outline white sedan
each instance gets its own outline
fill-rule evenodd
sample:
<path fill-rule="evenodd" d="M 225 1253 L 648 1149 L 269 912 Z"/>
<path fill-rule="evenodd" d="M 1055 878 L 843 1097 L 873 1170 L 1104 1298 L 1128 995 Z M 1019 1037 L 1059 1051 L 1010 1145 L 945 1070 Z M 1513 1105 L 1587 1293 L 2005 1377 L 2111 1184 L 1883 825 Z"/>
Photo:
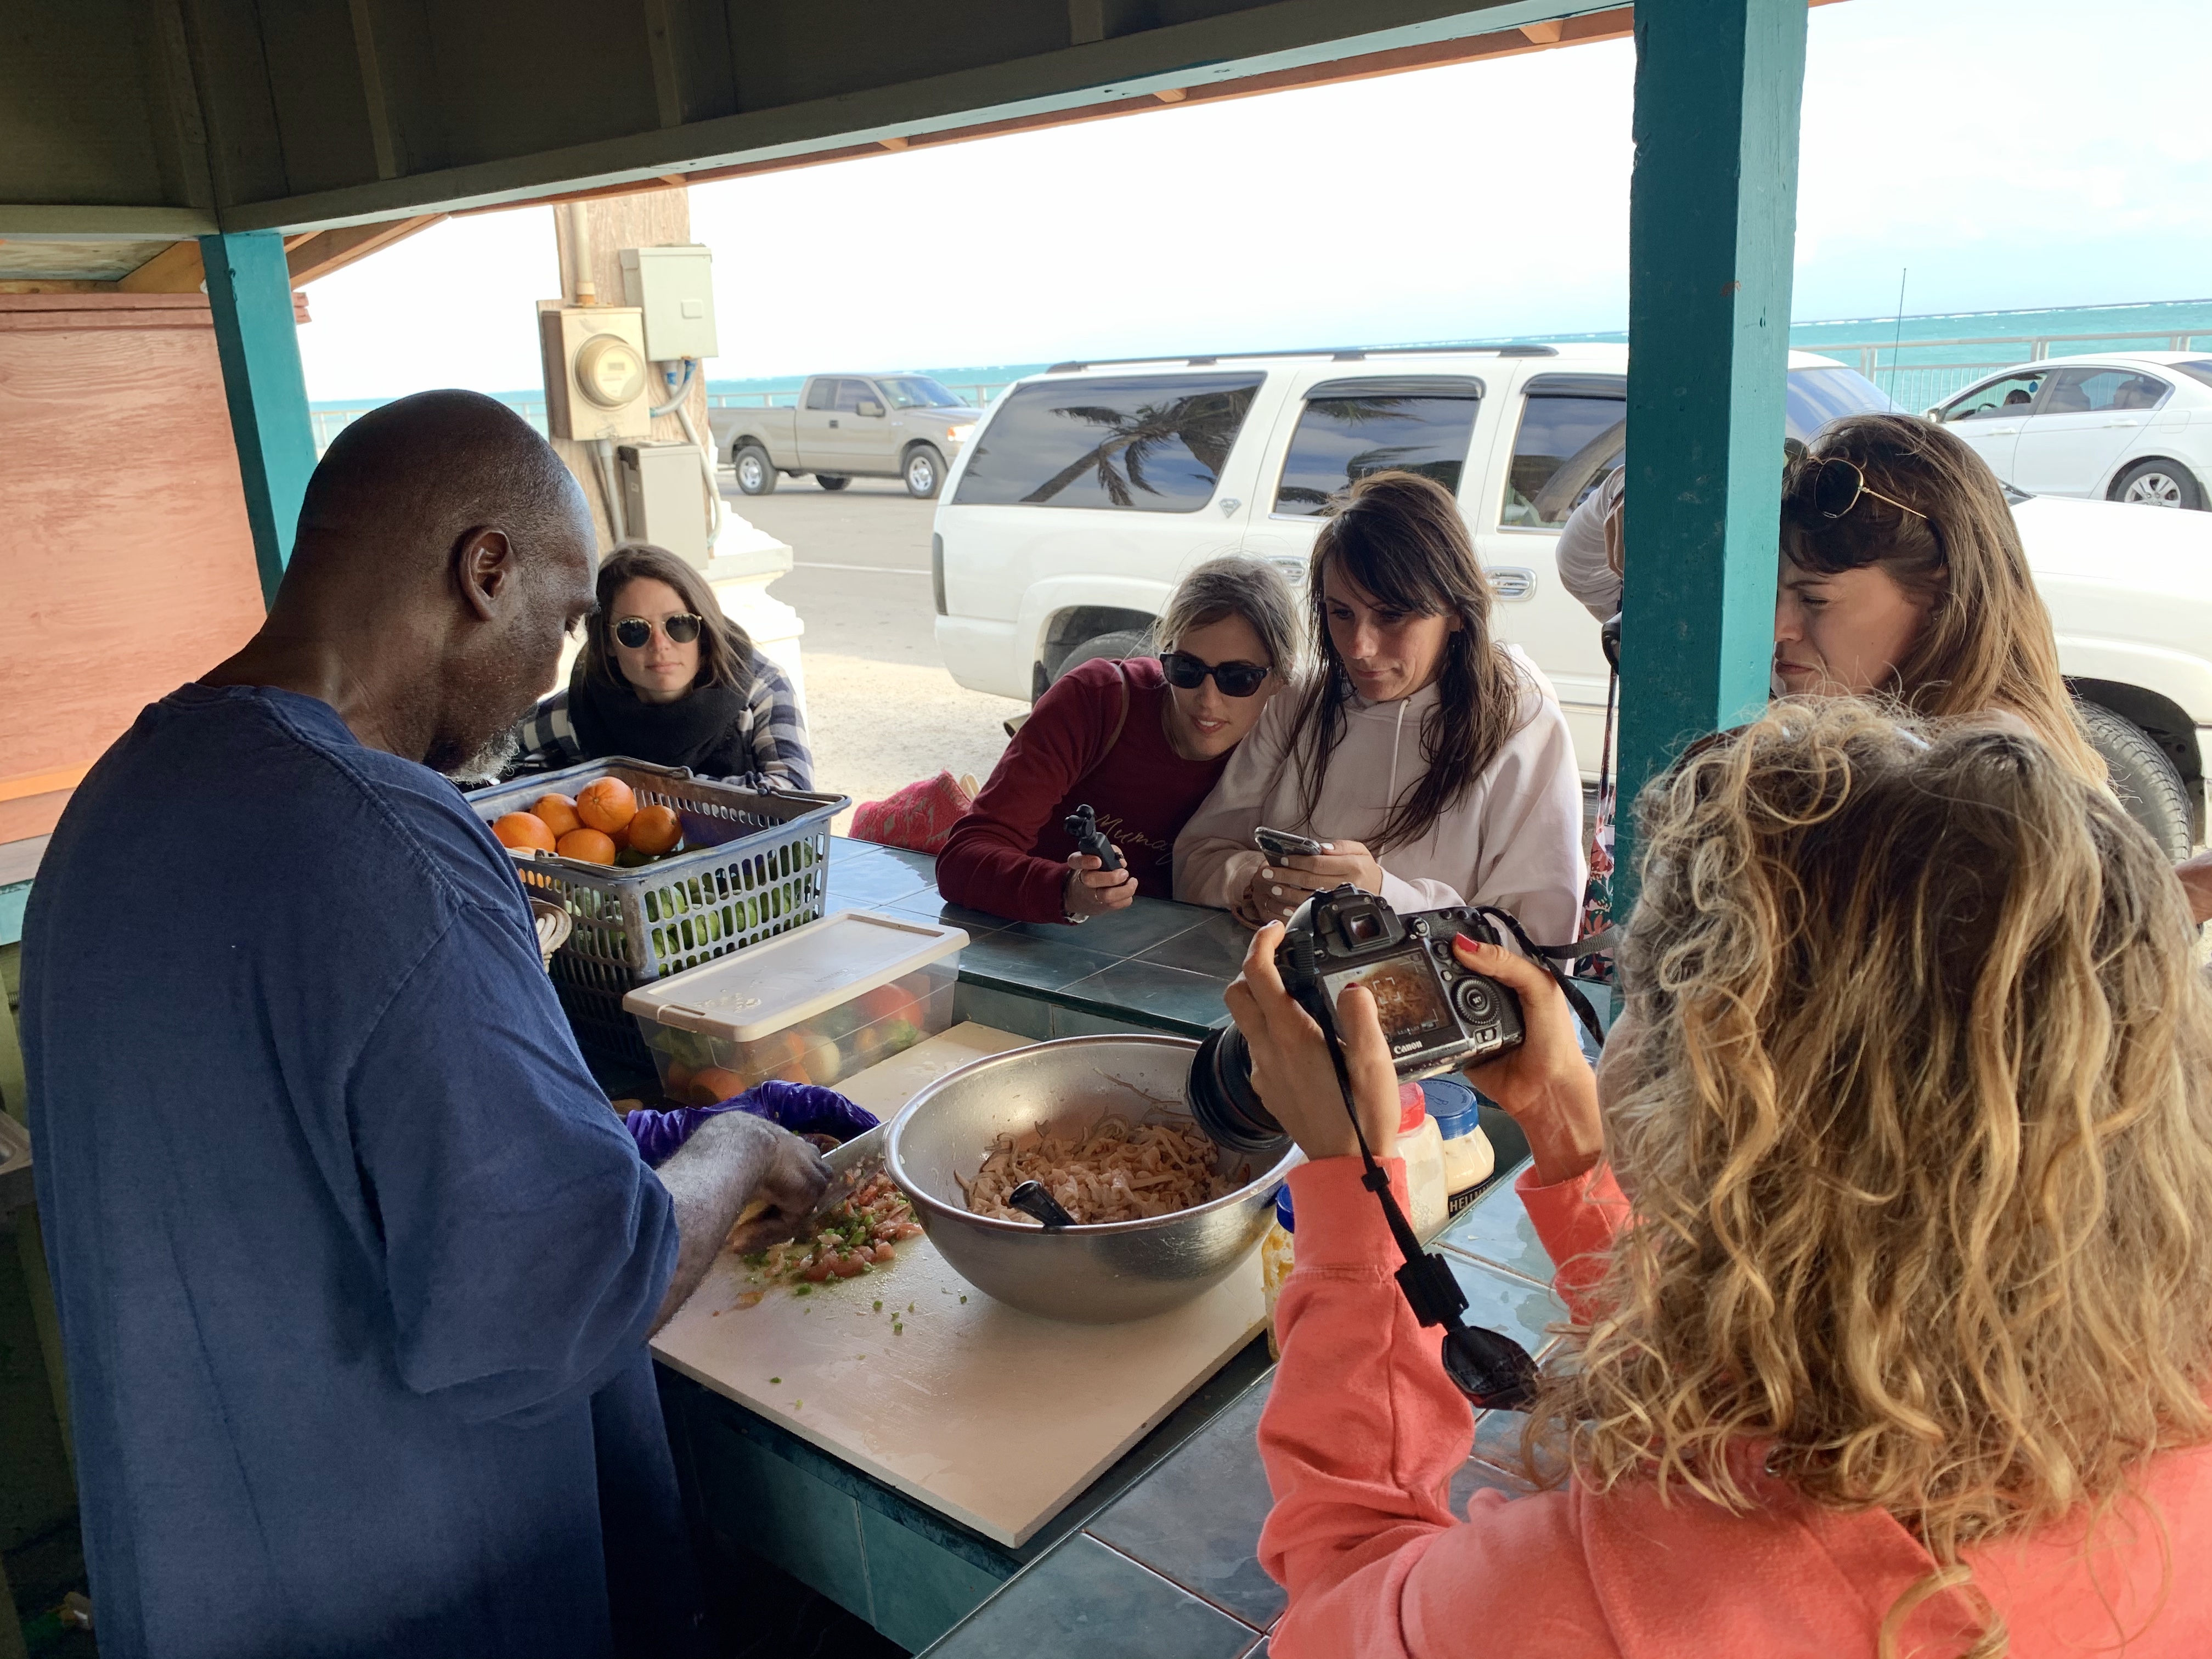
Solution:
<path fill-rule="evenodd" d="M 2001 479 L 2033 495 L 2106 499 L 2175 508 L 2204 509 L 2212 505 L 2212 355 L 2168 351 L 2067 356 L 2027 363 L 1994 375 L 1928 411 L 1981 454 Z"/>

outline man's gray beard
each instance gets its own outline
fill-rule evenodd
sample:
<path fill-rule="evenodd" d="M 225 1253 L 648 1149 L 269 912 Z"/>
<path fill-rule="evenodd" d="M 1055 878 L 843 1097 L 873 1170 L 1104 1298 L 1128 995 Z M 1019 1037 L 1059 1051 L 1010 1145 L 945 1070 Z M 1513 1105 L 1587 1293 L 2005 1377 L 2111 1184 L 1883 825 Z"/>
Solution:
<path fill-rule="evenodd" d="M 444 769 L 444 775 L 459 783 L 496 781 L 507 766 L 519 757 L 522 750 L 519 730 L 511 725 L 461 763 Z"/>

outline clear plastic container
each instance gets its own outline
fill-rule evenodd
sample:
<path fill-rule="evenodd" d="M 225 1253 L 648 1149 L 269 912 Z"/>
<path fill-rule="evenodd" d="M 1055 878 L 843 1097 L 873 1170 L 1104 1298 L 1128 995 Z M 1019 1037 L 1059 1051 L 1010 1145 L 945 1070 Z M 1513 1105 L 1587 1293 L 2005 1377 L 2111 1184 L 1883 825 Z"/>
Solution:
<path fill-rule="evenodd" d="M 1275 1220 L 1261 1241 L 1261 1255 L 1268 1348 L 1271 1358 L 1279 1359 L 1280 1352 L 1275 1328 L 1276 1307 L 1281 1289 L 1293 1270 L 1295 1218 L 1290 1188 L 1285 1185 L 1278 1193 L 1275 1202 Z"/>
<path fill-rule="evenodd" d="M 969 937 L 960 929 L 866 912 L 848 910 L 629 994 L 623 1005 L 636 1023 L 668 1097 L 702 1105 L 729 1097 L 769 1079 L 830 1086 L 951 1026 L 960 951 Z"/>
<path fill-rule="evenodd" d="M 1436 1122 L 1428 1114 L 1419 1084 L 1404 1084 L 1400 1090 L 1401 1118 L 1395 1153 L 1406 1160 L 1411 1214 L 1408 1218 L 1415 1235 L 1425 1241 L 1441 1231 L 1449 1216 L 1445 1181 L 1443 1139 Z"/>

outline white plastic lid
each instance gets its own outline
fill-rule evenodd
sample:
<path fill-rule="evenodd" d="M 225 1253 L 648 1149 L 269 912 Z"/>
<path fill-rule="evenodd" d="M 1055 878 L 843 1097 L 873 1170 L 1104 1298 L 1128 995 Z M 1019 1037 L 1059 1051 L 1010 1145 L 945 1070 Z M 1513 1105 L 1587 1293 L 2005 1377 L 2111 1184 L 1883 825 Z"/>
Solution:
<path fill-rule="evenodd" d="M 667 1026 L 750 1043 L 960 951 L 969 940 L 964 930 L 863 911 L 844 911 L 627 994 L 624 1010 Z"/>

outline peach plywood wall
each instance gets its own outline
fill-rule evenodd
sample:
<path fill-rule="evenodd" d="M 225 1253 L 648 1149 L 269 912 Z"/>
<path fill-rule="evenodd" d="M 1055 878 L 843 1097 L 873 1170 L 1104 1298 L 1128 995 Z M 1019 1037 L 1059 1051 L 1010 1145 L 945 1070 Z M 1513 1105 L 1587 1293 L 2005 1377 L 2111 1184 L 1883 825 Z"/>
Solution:
<path fill-rule="evenodd" d="M 143 707 L 237 650 L 264 614 L 208 301 L 201 295 L 85 294 L 0 295 L 0 843 L 49 832 L 81 775 L 131 724 Z"/>

